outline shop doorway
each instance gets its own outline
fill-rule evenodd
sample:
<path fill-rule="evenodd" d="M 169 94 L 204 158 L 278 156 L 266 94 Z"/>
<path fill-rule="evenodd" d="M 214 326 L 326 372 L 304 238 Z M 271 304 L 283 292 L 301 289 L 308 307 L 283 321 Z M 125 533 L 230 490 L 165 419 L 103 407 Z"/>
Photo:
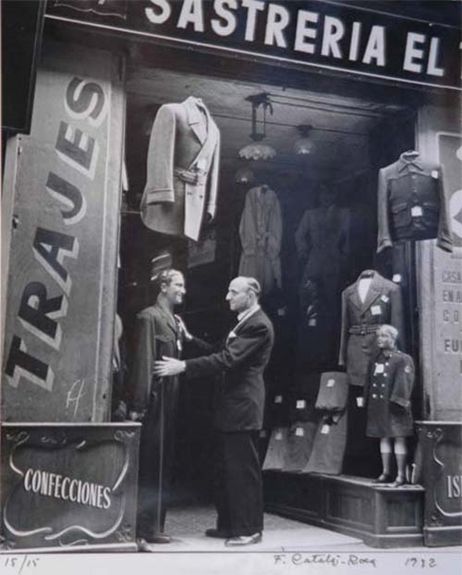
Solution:
<path fill-rule="evenodd" d="M 119 302 L 118 310 L 123 322 L 129 369 L 131 359 L 133 327 L 136 313 L 153 302 L 150 274 L 150 260 L 164 250 L 171 252 L 174 266 L 185 271 L 187 286 L 186 301 L 181 313 L 191 331 L 206 339 L 213 340 L 224 336 L 232 319 L 223 300 L 229 280 L 238 273 L 241 250 L 239 227 L 247 193 L 252 186 L 265 184 L 275 192 L 281 208 L 283 230 L 281 248 L 282 288 L 263 300 L 263 305 L 270 314 L 276 327 L 277 341 L 267 379 L 267 404 L 278 394 L 296 394 L 302 379 L 307 390 L 307 399 L 314 402 L 317 392 L 315 374 L 337 368 L 340 321 L 340 293 L 366 269 L 374 269 L 389 279 L 399 272 L 405 301 L 405 321 L 410 353 L 417 354 L 413 300 L 413 280 L 410 273 L 411 253 L 398 247 L 380 258 L 376 254 L 377 220 L 377 170 L 396 160 L 402 152 L 414 148 L 414 113 L 402 104 L 384 103 L 367 99 L 367 84 L 362 98 L 318 93 L 313 90 L 160 69 L 136 66 L 129 70 L 127 84 L 126 162 L 127 182 L 123 197 L 120 247 Z M 192 94 L 205 102 L 221 132 L 220 175 L 216 221 L 204 228 L 199 244 L 154 232 L 145 227 L 140 219 L 139 206 L 145 182 L 149 136 L 157 111 L 162 104 L 182 101 Z M 332 192 L 336 205 L 346 217 L 347 244 L 342 252 L 341 273 L 333 286 L 329 284 L 329 313 L 319 311 L 316 336 L 303 334 L 299 324 L 301 299 L 300 284 L 303 273 L 295 238 L 304 213 L 319 204 L 322 185 Z M 211 417 L 214 381 L 183 383 L 180 400 L 175 465 L 175 491 L 172 495 L 172 503 L 188 505 L 192 502 L 209 502 L 211 490 Z M 239 150 L 251 141 L 251 107 L 248 98 L 258 94 L 267 94 L 273 109 L 272 115 L 267 114 L 265 142 L 277 151 L 273 159 L 247 162 L 239 158 Z M 349 434 L 344 473 L 372 478 L 379 469 L 378 448 L 374 459 L 355 435 L 354 425 Z M 311 126 L 309 133 L 313 148 L 309 154 L 295 154 L 294 144 L 301 134 L 299 126 Z M 246 183 L 238 178 L 243 168 L 252 170 L 254 180 Z M 266 424 L 269 433 L 273 424 L 268 409 Z"/>

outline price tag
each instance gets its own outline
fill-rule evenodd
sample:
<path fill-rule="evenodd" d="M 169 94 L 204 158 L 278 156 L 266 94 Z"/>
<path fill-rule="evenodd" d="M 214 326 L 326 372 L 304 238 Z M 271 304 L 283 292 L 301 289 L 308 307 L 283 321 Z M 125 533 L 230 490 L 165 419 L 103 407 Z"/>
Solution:
<path fill-rule="evenodd" d="M 432 178 L 437 179 L 439 178 L 439 175 L 437 170 L 432 170 L 431 174 Z"/>
<path fill-rule="evenodd" d="M 304 409 L 306 405 L 306 401 L 304 400 L 297 400 L 296 405 L 296 409 Z"/>
<path fill-rule="evenodd" d="M 392 278 L 392 281 L 395 283 L 401 283 L 402 278 L 401 274 L 394 274 Z"/>
<path fill-rule="evenodd" d="M 276 432 L 275 436 L 275 440 L 282 440 L 283 436 L 282 432 L 281 431 L 277 431 L 279 432 Z"/>
<path fill-rule="evenodd" d="M 380 315 L 382 314 L 382 310 L 380 306 L 379 305 L 375 305 L 371 307 L 371 311 L 372 315 L 377 316 L 375 315 Z"/>
<path fill-rule="evenodd" d="M 384 373 L 384 365 L 380 363 L 375 363 L 375 366 L 374 375 Z"/>
<path fill-rule="evenodd" d="M 390 298 L 388 296 L 384 295 L 382 295 L 380 299 L 385 303 L 389 303 L 388 302 Z"/>
<path fill-rule="evenodd" d="M 283 399 L 282 395 L 279 395 L 275 397 L 274 402 L 276 404 L 281 404 L 283 400 Z"/>
<path fill-rule="evenodd" d="M 295 433 L 295 435 L 299 437 L 303 437 L 304 435 L 304 429 L 301 427 L 297 427 Z"/>
<path fill-rule="evenodd" d="M 321 433 L 324 434 L 329 434 L 330 430 L 330 426 L 328 424 L 324 424 L 321 429 Z"/>
<path fill-rule="evenodd" d="M 364 398 L 362 397 L 357 397 L 356 400 L 357 403 L 357 407 L 363 407 L 364 405 Z"/>
<path fill-rule="evenodd" d="M 327 383 L 327 387 L 329 387 L 329 388 L 334 386 L 335 384 L 335 380 L 333 379 L 328 379 Z"/>
<path fill-rule="evenodd" d="M 308 322 L 308 326 L 311 327 L 316 327 L 317 323 L 317 320 L 315 319 L 310 319 Z"/>
<path fill-rule="evenodd" d="M 420 217 L 423 215 L 423 211 L 421 206 L 413 206 L 411 209 L 411 216 L 414 217 Z"/>

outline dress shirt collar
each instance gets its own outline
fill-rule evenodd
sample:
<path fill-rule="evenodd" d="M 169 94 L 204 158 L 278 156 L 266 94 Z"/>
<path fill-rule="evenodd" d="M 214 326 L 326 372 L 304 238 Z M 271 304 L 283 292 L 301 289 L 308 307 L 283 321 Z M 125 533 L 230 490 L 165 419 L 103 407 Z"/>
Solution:
<path fill-rule="evenodd" d="M 250 308 L 238 314 L 237 319 L 239 323 L 248 318 L 258 311 L 260 309 L 260 305 L 257 303 Z"/>

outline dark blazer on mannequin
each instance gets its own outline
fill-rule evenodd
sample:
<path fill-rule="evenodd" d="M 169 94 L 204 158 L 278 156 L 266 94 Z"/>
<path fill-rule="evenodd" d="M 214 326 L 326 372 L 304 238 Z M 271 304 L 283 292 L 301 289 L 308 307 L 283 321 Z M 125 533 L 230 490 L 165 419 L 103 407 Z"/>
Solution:
<path fill-rule="evenodd" d="M 363 303 L 360 298 L 358 289 L 361 276 L 342 292 L 342 322 L 339 364 L 346 366 L 350 384 L 364 386 L 367 378 L 368 363 L 371 357 L 375 352 L 376 330 L 381 324 L 392 324 L 399 332 L 401 347 L 404 347 L 404 324 L 401 288 L 393 282 L 384 278 L 378 272 L 373 272 L 369 289 Z"/>
<path fill-rule="evenodd" d="M 141 202 L 141 217 L 146 226 L 157 232 L 191 238 L 197 242 L 205 212 L 211 218 L 215 217 L 217 197 L 220 133 L 208 110 L 200 99 L 190 97 L 181 103 L 172 103 L 161 106 L 154 121 L 149 144 L 146 183 Z"/>
<path fill-rule="evenodd" d="M 428 239 L 437 237 L 437 246 L 451 253 L 453 244 L 448 207 L 444 190 L 444 179 L 442 167 L 433 162 L 423 161 L 417 152 L 411 151 L 401 154 L 399 160 L 392 164 L 383 168 L 379 172 L 378 189 L 378 252 L 392 245 L 393 241 L 400 240 L 415 240 Z"/>
<path fill-rule="evenodd" d="M 214 426 L 221 431 L 246 431 L 262 429 L 265 395 L 263 372 L 269 360 L 274 339 L 274 331 L 270 320 L 263 311 L 259 309 L 235 328 L 229 335 L 222 349 L 207 356 L 186 360 L 186 375 L 191 378 L 217 374 L 222 374 L 217 391 L 214 418 Z"/>

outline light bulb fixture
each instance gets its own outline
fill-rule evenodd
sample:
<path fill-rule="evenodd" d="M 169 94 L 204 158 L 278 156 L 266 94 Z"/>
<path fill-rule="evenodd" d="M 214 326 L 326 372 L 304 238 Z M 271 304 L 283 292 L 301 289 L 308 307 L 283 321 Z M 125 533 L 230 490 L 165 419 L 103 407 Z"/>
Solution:
<path fill-rule="evenodd" d="M 294 152 L 298 155 L 310 155 L 314 150 L 314 143 L 310 135 L 313 128 L 311 125 L 298 125 L 297 129 L 300 135 L 299 139 L 296 140 L 294 144 Z"/>
<path fill-rule="evenodd" d="M 255 177 L 253 172 L 250 168 L 246 167 L 241 167 L 243 168 L 238 169 L 235 175 L 235 182 L 243 185 L 250 184 L 254 181 Z"/>
<path fill-rule="evenodd" d="M 259 94 L 248 96 L 245 100 L 250 102 L 252 107 L 252 129 L 250 137 L 254 142 L 245 146 L 239 150 L 239 157 L 249 160 L 265 160 L 273 158 L 276 154 L 276 150 L 267 144 L 263 144 L 262 141 L 266 136 L 266 116 L 267 110 L 273 115 L 273 107 L 268 93 L 263 92 Z M 262 111 L 262 131 L 258 133 L 257 124 L 257 112 L 261 105 Z"/>

